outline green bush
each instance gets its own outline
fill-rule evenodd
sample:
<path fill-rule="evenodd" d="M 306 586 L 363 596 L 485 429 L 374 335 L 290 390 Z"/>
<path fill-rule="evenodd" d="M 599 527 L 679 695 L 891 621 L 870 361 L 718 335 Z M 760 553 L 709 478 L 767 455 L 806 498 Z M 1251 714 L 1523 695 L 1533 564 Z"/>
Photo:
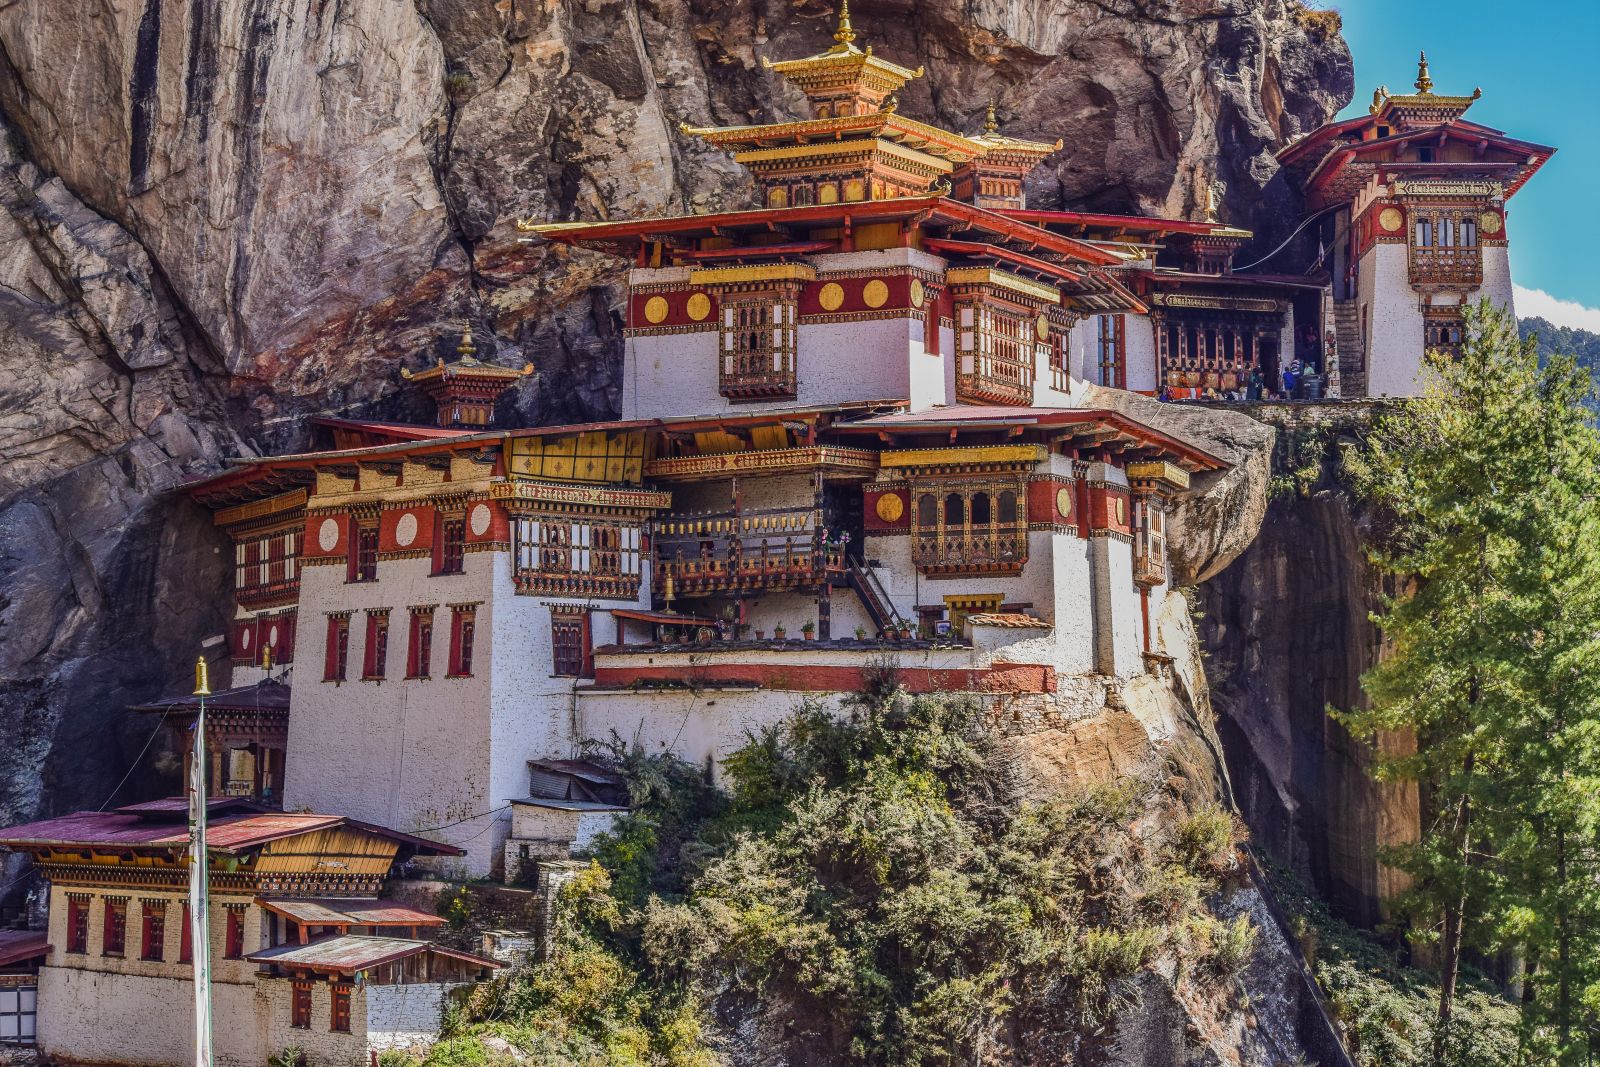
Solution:
<path fill-rule="evenodd" d="M 724 764 L 732 783 L 727 796 L 708 789 L 701 770 L 613 738 L 601 752 L 624 772 L 636 807 L 592 847 L 593 864 L 562 887 L 552 919 L 552 956 L 475 994 L 459 1027 L 425 1067 L 479 1067 L 469 1043 L 484 1043 L 485 1065 L 509 1045 L 533 1065 L 715 1064 L 709 1020 L 774 1013 L 769 1030 L 795 1061 L 898 1065 L 976 1063 L 1005 1045 L 1038 1062 L 1061 1062 L 1086 1040 L 1102 1040 L 1157 957 L 1191 956 L 1184 969 L 1209 981 L 1237 973 L 1253 948 L 1253 930 L 1208 918 L 1203 903 L 1232 864 L 1235 828 L 1226 813 L 1207 808 L 1177 813 L 1160 780 L 1126 782 L 1033 804 L 1017 803 L 977 701 L 957 696 L 908 696 L 887 662 L 841 710 L 806 702 L 779 725 L 754 733 Z M 1154 834 L 1142 816 L 1159 808 L 1171 815 Z"/>

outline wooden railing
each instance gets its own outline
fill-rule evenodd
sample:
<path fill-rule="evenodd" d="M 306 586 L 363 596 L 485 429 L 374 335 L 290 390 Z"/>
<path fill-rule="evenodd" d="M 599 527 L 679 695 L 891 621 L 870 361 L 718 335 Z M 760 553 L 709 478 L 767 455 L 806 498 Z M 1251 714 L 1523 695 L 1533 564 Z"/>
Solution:
<path fill-rule="evenodd" d="M 919 532 L 913 548 L 913 563 L 925 573 L 942 574 L 970 572 L 1003 573 L 1020 571 L 1027 558 L 1027 525 L 1020 523 L 950 529 L 934 529 Z"/>
<path fill-rule="evenodd" d="M 1480 247 L 1473 246 L 1426 247 L 1410 247 L 1410 280 L 1412 284 L 1444 284 L 1477 287 L 1482 283 L 1482 260 Z"/>
<path fill-rule="evenodd" d="M 706 595 L 750 589 L 796 588 L 847 576 L 844 546 L 825 543 L 816 510 L 761 509 L 664 517 L 655 532 L 656 588 L 659 595 L 670 577 L 676 595 Z"/>

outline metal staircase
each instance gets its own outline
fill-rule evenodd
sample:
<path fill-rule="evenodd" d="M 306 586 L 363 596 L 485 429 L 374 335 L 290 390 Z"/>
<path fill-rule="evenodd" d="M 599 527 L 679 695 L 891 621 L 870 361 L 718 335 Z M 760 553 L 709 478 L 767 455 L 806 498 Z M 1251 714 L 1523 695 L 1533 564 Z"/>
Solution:
<path fill-rule="evenodd" d="M 1347 399 L 1367 396 L 1366 356 L 1363 344 L 1358 301 L 1354 300 L 1334 301 L 1333 314 L 1341 396 Z"/>
<path fill-rule="evenodd" d="M 866 566 L 861 558 L 852 556 L 847 559 L 847 583 L 856 592 L 876 628 L 886 633 L 899 627 L 902 623 L 889 598 L 874 572 Z"/>

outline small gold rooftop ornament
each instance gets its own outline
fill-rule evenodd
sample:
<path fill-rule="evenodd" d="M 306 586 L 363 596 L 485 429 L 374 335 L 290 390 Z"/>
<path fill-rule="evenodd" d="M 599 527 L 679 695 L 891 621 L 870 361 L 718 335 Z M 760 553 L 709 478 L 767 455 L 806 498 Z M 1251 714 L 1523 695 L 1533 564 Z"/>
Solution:
<path fill-rule="evenodd" d="M 993 134 L 998 131 L 998 124 L 996 116 L 996 109 L 995 104 L 991 101 L 986 108 L 986 116 L 983 128 L 985 133 Z"/>
<path fill-rule="evenodd" d="M 1414 84 L 1419 94 L 1432 95 L 1433 83 L 1429 73 L 1429 67 L 1425 51 L 1419 51 L 1418 78 Z"/>
<path fill-rule="evenodd" d="M 849 10 L 848 0 L 841 0 L 838 17 L 838 27 L 833 35 L 833 39 L 841 45 L 847 47 L 855 40 L 856 36 L 851 24 Z"/>
<path fill-rule="evenodd" d="M 203 654 L 197 658 L 195 670 L 195 687 L 193 695 L 200 696 L 212 695 L 209 685 L 208 666 Z"/>

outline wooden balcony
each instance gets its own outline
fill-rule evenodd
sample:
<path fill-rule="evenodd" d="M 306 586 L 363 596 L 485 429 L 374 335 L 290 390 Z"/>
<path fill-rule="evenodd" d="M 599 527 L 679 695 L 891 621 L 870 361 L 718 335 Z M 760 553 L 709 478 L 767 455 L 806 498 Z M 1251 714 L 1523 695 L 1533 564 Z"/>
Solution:
<path fill-rule="evenodd" d="M 1167 581 L 1167 558 L 1163 540 L 1155 540 L 1148 547 L 1136 545 L 1133 560 L 1133 579 L 1136 584 L 1147 586 L 1155 586 Z"/>
<path fill-rule="evenodd" d="M 1424 247 L 1412 246 L 1410 250 L 1410 282 L 1414 285 L 1444 285 L 1477 288 L 1482 284 L 1482 263 L 1481 250 L 1478 246 Z"/>
<path fill-rule="evenodd" d="M 531 569 L 518 569 L 512 574 L 516 593 L 523 595 L 574 596 L 631 600 L 637 598 L 642 578 L 637 574 L 616 574 L 574 573 L 570 571 L 550 571 Z"/>
<path fill-rule="evenodd" d="M 247 609 L 262 608 L 292 603 L 297 600 L 300 584 L 298 575 L 292 579 L 282 579 L 235 589 L 235 600 L 238 605 Z"/>
<path fill-rule="evenodd" d="M 986 404 L 1019 405 L 1030 405 L 1033 400 L 1034 371 L 1031 351 L 1028 358 L 1014 360 L 991 355 L 969 358 L 963 357 L 961 365 L 973 367 L 971 373 L 958 373 L 956 380 L 956 397 L 959 402 Z"/>
<path fill-rule="evenodd" d="M 793 371 L 786 372 L 742 373 L 725 373 L 720 377 L 719 392 L 728 399 L 739 401 L 761 401 L 785 399 L 794 399 L 796 395 L 796 379 Z"/>
<path fill-rule="evenodd" d="M 656 589 L 659 596 L 670 577 L 675 597 L 719 595 L 744 592 L 808 588 L 827 582 L 844 582 L 848 572 L 843 546 L 824 543 L 815 510 L 764 510 L 666 517 L 658 526 L 655 535 Z"/>
<path fill-rule="evenodd" d="M 1025 522 L 984 527 L 925 531 L 919 533 L 913 548 L 913 562 L 921 572 L 930 576 L 971 574 L 1000 575 L 1020 573 L 1026 561 L 1028 552 L 1027 527 Z"/>

